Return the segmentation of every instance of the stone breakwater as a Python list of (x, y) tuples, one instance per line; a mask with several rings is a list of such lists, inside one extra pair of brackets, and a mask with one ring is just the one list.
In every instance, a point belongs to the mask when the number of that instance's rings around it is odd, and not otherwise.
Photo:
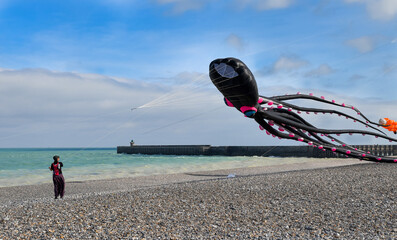
[[(279, 157), (297, 157), (320, 158), (345, 158), (346, 154), (337, 153), (330, 151), (325, 151), (325, 149), (320, 149), (309, 145), (291, 146), (222, 146), (200, 145), (133, 145), (129, 146), (117, 146), (117, 153), (129, 154), (166, 155), (195, 155), (218, 156), (259, 156), (268, 157), (272, 156)], [(357, 148), (365, 152), (367, 152), (381, 156), (397, 156), (397, 145), (352, 145), (353, 148)]]
[[(96, 186), (96, 193), (68, 195), (64, 200), (54, 200), (47, 198), (29, 200), (29, 196), (41, 191), (45, 193), (50, 185), (41, 185), (34, 189), (35, 193), (29, 192), (29, 186), (24, 187), (26, 201), (3, 201), (0, 210), (0, 239), (145, 239), (336, 239), (397, 239), (397, 186), (396, 182), (397, 168), (392, 164), (361, 164), (357, 165), (320, 169), (250, 175), (232, 178), (221, 177), (217, 179), (193, 181), (126, 189), (131, 180), (125, 179), (125, 190), (116, 186), (121, 181), (102, 181), (104, 188), (108, 189), (114, 184), (116, 191), (100, 191), (102, 186)], [(82, 188), (91, 183), (80, 183)], [(6, 188), (9, 192), (16, 188)]]

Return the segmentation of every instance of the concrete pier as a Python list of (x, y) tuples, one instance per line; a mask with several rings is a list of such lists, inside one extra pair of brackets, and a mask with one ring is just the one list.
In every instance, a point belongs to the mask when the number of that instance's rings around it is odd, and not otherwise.
[[(304, 157), (325, 158), (346, 157), (342, 154), (334, 154), (333, 152), (320, 150), (311, 146), (222, 146), (200, 145), (135, 145), (131, 146), (117, 146), (117, 153), (130, 154), (166, 155), (202, 155), (213, 156), (217, 155), (224, 156), (262, 156), (267, 157), (271, 156), (278, 157)], [(369, 151), (375, 155), (392, 156), (397, 155), (397, 145), (355, 145), (357, 148), (365, 151)]]

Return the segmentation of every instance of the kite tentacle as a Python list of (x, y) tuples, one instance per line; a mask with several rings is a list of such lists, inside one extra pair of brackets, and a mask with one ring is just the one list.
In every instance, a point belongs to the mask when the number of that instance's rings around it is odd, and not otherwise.
[[(354, 110), (357, 114), (364, 118), (364, 119), (370, 123), (380, 126), (380, 124), (371, 121), (365, 116), (355, 107), (351, 105), (343, 103), (342, 104), (338, 104), (335, 100), (330, 101), (325, 99), (323, 96), (321, 98), (311, 95), (302, 94), (298, 93), (300, 94), (283, 95), (270, 97), (267, 99), (272, 99), (278, 101), (288, 100), (299, 99), (307, 99), (325, 103), (329, 104)], [(266, 97), (259, 95), (259, 97), (266, 98)]]
[(266, 111), (261, 111), (262, 114), (264, 118), (269, 119), (274, 121), (283, 122), (284, 124), (309, 131), (326, 134), (339, 134), (354, 133), (370, 135), (379, 137), (392, 141), (397, 141), (397, 139), (392, 138), (387, 136), (381, 135), (373, 132), (361, 130), (351, 129), (335, 130), (331, 130), (312, 127), (305, 124), (300, 123), (286, 119), (282, 117), (271, 109), (270, 109)]
[(290, 111), (294, 110), (301, 111), (319, 113), (323, 113), (338, 114), (339, 116), (343, 116), (347, 118), (347, 119), (351, 119), (360, 123), (370, 128), (383, 134), (383, 135), (387, 135), (384, 132), (368, 124), (371, 123), (375, 125), (380, 126), (382, 125), (378, 124), (375, 124), (369, 121), (365, 122), (361, 120), (344, 113), (339, 111), (333, 110), (313, 108), (307, 108), (287, 103), (281, 101), (277, 102), (268, 99), (264, 99), (260, 104), (263, 105), (267, 103), (267, 105), (270, 101), (272, 106), (274, 102), (275, 103), (280, 107), (288, 107)]

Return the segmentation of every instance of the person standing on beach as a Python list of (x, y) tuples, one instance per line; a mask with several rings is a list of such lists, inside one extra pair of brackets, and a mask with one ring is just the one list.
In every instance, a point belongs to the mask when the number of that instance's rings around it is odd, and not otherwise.
[(53, 179), (54, 189), (55, 199), (59, 198), (57, 197), (59, 196), (63, 199), (65, 187), (65, 182), (62, 172), (63, 163), (59, 161), (60, 157), (56, 155), (53, 158), (54, 161), (49, 168), (52, 172), (53, 170)]

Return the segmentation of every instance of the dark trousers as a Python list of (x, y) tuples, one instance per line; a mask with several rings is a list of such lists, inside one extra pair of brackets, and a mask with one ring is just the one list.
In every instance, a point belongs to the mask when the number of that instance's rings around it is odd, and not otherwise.
[(58, 174), (60, 175), (53, 175), (54, 191), (55, 197), (56, 199), (59, 195), (62, 199), (64, 195), (65, 186), (65, 183), (64, 178), (62, 174)]

